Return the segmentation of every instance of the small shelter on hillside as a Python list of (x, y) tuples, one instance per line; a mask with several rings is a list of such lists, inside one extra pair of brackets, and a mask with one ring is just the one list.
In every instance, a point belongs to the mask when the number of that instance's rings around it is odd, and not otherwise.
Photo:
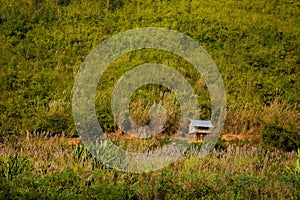
[(194, 120), (190, 119), (189, 130), (189, 135), (191, 135), (193, 139), (197, 141), (199, 140), (203, 140), (206, 135), (212, 133), (212, 131), (213, 125), (210, 120)]

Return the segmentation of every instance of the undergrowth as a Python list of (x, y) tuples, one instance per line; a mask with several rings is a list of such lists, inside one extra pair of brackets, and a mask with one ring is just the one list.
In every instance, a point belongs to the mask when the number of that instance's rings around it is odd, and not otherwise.
[(164, 199), (172, 198), (181, 199), (250, 199), (299, 199), (300, 180), (299, 171), (299, 160), (300, 152), (285, 152), (278, 150), (266, 150), (259, 146), (253, 146), (249, 145), (237, 146), (230, 145), (223, 149), (215, 149), (207, 157), (198, 157), (194, 152), (196, 148), (191, 149), (184, 157), (164, 169), (147, 173), (136, 174), (120, 172), (110, 168), (93, 157), (89, 153), (82, 144), (69, 146), (65, 137), (46, 137), (41, 135), (28, 138), (19, 138), (13, 141), (6, 141), (0, 145), (0, 195), (1, 199), (15, 198), (74, 199)]

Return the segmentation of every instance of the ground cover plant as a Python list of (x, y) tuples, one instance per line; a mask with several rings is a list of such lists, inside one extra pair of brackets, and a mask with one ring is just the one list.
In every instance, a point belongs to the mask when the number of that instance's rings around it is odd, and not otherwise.
[[(162, 199), (166, 198), (191, 199), (199, 198), (212, 199), (299, 199), (300, 183), (299, 177), (300, 93), (300, 67), (300, 5), (297, 1), (275, 0), (252, 1), (214, 0), (193, 1), (175, 0), (170, 1), (134, 0), (129, 1), (117, 0), (20, 0), (16, 1), (0, 0), (0, 36), (1, 40), (0, 57), (0, 148), (0, 199), (46, 198), (63, 199), (83, 198), (92, 199)], [(84, 59), (98, 44), (117, 33), (130, 29), (140, 27), (161, 27), (179, 31), (189, 36), (201, 44), (207, 51), (215, 62), (224, 81), (227, 98), (227, 117), (222, 135), (240, 135), (255, 138), (248, 141), (219, 141), (214, 150), (209, 156), (199, 159), (193, 152), (202, 144), (196, 144), (187, 153), (186, 157), (166, 168), (152, 173), (140, 174), (123, 173), (110, 169), (92, 157), (82, 144), (69, 145), (66, 139), (77, 136), (72, 116), (72, 88), (76, 74)], [(112, 63), (99, 82), (96, 94), (96, 108), (98, 120), (104, 130), (108, 134), (120, 132), (110, 111), (110, 99), (114, 86), (123, 74), (138, 65), (154, 62), (164, 64), (177, 70), (188, 80), (198, 96), (202, 119), (210, 119), (210, 98), (205, 82), (189, 63), (180, 57), (171, 53), (152, 49), (127, 53)], [(140, 88), (133, 94), (130, 104), (132, 118), (141, 126), (149, 122), (148, 112), (153, 103), (161, 103), (166, 109), (168, 118), (161, 137), (153, 138), (141, 146), (140, 141), (121, 137), (111, 138), (115, 144), (142, 152), (146, 144), (155, 147), (166, 142), (165, 136), (171, 136), (178, 129), (178, 119), (180, 115), (179, 105), (173, 93), (166, 88), (150, 83)]]

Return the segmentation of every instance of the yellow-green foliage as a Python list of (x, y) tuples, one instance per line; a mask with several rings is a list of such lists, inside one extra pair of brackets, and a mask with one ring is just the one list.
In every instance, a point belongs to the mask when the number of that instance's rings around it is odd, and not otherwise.
[[(133, 28), (146, 27), (163, 27), (178, 31), (191, 37), (202, 45), (212, 57), (219, 69), (226, 88), (228, 107), (228, 113), (224, 133), (256, 135), (279, 130), (299, 135), (300, 69), (300, 3), (295, 0), (200, 0), (130, 0), (0, 0), (0, 159), (0, 199), (180, 199), (299, 199), (300, 184), (299, 173), (299, 152), (283, 152), (277, 149), (265, 150), (258, 145), (237, 147), (220, 144), (223, 150), (215, 150), (208, 156), (200, 159), (195, 156), (194, 150), (199, 144), (193, 146), (182, 159), (162, 170), (143, 174), (122, 173), (111, 169), (92, 157), (82, 144), (69, 146), (66, 138), (56, 135), (63, 133), (69, 136), (76, 133), (71, 110), (72, 101), (71, 96), (74, 79), (84, 59), (98, 44), (117, 33)], [(179, 71), (191, 84), (199, 98), (202, 118), (210, 118), (210, 101), (205, 82), (187, 61), (174, 54), (158, 50), (148, 49), (128, 53), (115, 60), (104, 74), (99, 83), (96, 94), (96, 107), (98, 119), (105, 132), (118, 130), (110, 110), (110, 102), (112, 91), (119, 78), (126, 72), (136, 66), (149, 62), (162, 63)], [(164, 132), (173, 133), (177, 129), (180, 112), (178, 102), (172, 93), (165, 88), (154, 85), (145, 85), (135, 92), (130, 103), (132, 118), (140, 125), (148, 124), (149, 118), (147, 112), (153, 103), (162, 103), (167, 111), (168, 117)], [(140, 152), (166, 144), (168, 140), (151, 139), (141, 141), (137, 139), (128, 140), (114, 139), (114, 143), (125, 149)], [(266, 144), (281, 147), (268, 141)]]
[[(252, 1), (248, 0), (238, 1), (218, 0), (206, 1), (186, 1), (182, 0), (166, 1), (137, 0), (129, 1), (90, 0), (84, 1), (76, 0), (25, 0), (15, 1), (1, 0), (0, 29), (1, 48), (0, 59), (1, 72), (0, 77), (0, 125), (1, 135), (24, 134), (25, 130), (48, 131), (55, 133), (65, 132), (69, 134), (75, 133), (71, 112), (71, 94), (74, 78), (82, 62), (89, 52), (104, 40), (122, 31), (133, 28), (153, 26), (167, 28), (179, 31), (190, 36), (204, 46), (216, 63), (224, 80), (227, 93), (229, 113), (227, 123), (229, 128), (224, 132), (258, 134), (262, 128), (260, 121), (266, 116), (257, 116), (256, 112), (261, 110), (264, 106), (269, 107), (276, 98), (293, 106), (292, 112), (299, 112), (299, 57), (300, 53), (299, 34), (299, 3), (295, 1)], [(135, 66), (147, 62), (162, 63), (173, 67), (183, 74), (192, 85), (198, 95), (203, 118), (210, 118), (210, 103), (207, 90), (203, 81), (182, 58), (165, 52), (151, 50), (129, 53), (114, 62), (99, 84), (99, 94), (97, 94), (97, 117), (106, 132), (117, 130), (110, 111), (110, 93), (119, 77), (125, 72)], [(137, 110), (133, 113), (141, 116), (141, 124), (148, 120), (148, 115)], [(169, 114), (168, 127), (172, 127), (177, 112)], [(144, 99), (131, 102), (133, 106), (142, 100), (141, 107), (148, 106), (147, 101)], [(153, 97), (150, 102), (160, 98)], [(155, 88), (152, 92), (156, 95)], [(171, 101), (168, 106), (173, 106)]]

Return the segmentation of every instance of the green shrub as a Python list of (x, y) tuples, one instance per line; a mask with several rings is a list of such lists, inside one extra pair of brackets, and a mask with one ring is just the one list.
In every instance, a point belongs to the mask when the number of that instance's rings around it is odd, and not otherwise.
[(287, 128), (277, 124), (269, 124), (265, 125), (261, 136), (262, 138), (263, 145), (270, 148), (278, 148), (287, 151), (298, 150), (296, 149), (300, 147), (300, 134), (296, 131), (289, 128)]

